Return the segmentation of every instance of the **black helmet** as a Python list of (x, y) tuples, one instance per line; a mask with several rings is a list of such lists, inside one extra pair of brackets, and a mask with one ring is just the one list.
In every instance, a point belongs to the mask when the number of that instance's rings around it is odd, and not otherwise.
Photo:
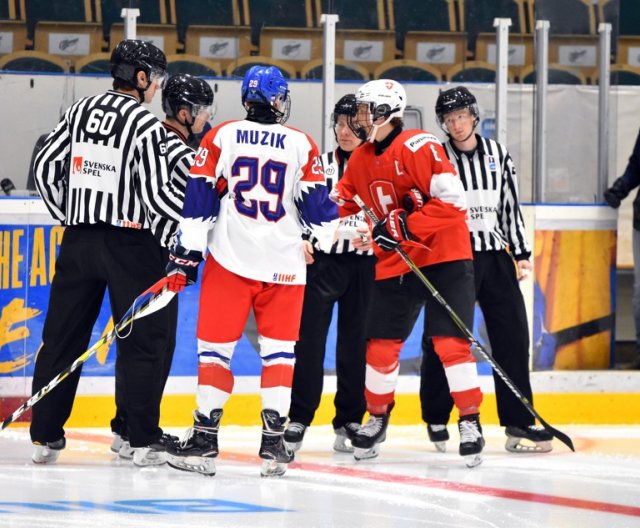
[(444, 123), (444, 115), (451, 112), (468, 108), (474, 117), (474, 129), (479, 121), (479, 111), (476, 98), (465, 86), (459, 86), (454, 88), (440, 92), (436, 102), (435, 110), (438, 124), (445, 132), (448, 132)]
[[(163, 110), (168, 117), (176, 117), (181, 107), (187, 107), (195, 118), (197, 114), (199, 107), (212, 107), (214, 99), (213, 91), (207, 82), (197, 77), (187, 74), (179, 74), (169, 78), (162, 92), (162, 106)], [(209, 108), (209, 113), (213, 118), (213, 111)]]
[(144, 71), (151, 82), (151, 74), (162, 75), (166, 75), (167, 63), (165, 54), (158, 48), (149, 42), (138, 40), (123, 40), (113, 50), (110, 61), (111, 67), (111, 74), (113, 78), (121, 80), (131, 85), (135, 88), (137, 85), (136, 76), (139, 71)]
[(339, 115), (354, 116), (357, 114), (357, 106), (355, 94), (351, 93), (353, 94), (348, 94), (339, 99), (335, 105), (331, 120), (334, 127), (337, 123)]

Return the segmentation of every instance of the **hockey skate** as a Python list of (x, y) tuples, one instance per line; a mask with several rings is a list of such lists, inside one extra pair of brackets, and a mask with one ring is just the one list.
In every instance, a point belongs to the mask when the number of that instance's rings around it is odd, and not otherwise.
[(187, 432), (183, 440), (172, 445), (168, 450), (168, 465), (176, 469), (194, 472), (213, 477), (216, 473), (215, 459), (218, 455), (218, 434), (220, 421), (223, 413), (222, 409), (214, 409), (210, 414), (210, 419), (196, 410), (194, 414), (194, 425)]
[(530, 453), (534, 452), (545, 453), (552, 451), (552, 442), (553, 436), (545, 429), (541, 427), (533, 425), (529, 425), (524, 427), (512, 426), (507, 426), (505, 430), (507, 437), (505, 447), (507, 451), (514, 453)]
[(390, 404), (386, 413), (382, 414), (371, 414), (367, 422), (362, 426), (358, 430), (353, 436), (351, 440), (354, 450), (354, 459), (361, 460), (376, 458), (379, 454), (379, 444), (385, 441), (386, 437), (386, 431), (389, 423), (390, 413), (394, 404)]
[(163, 433), (161, 437), (156, 441), (145, 447), (139, 447), (133, 448), (133, 464), (139, 467), (162, 465), (167, 462), (167, 451), (171, 445), (178, 441), (177, 437)]
[(134, 453), (134, 449), (130, 445), (128, 438), (123, 435), (114, 432), (114, 438), (110, 447), (110, 449), (113, 453), (117, 454), (120, 458), (129, 460), (133, 458)]
[(266, 477), (271, 477), (282, 476), (286, 472), (287, 464), (294, 460), (294, 453), (289, 447), (284, 439), (284, 422), (286, 418), (281, 417), (277, 411), (269, 409), (264, 409), (261, 413), (262, 422), (263, 424), (261, 445), (259, 452), (259, 457), (263, 459), (261, 470), (261, 476)]
[(52, 442), (47, 442), (44, 444), (40, 444), (36, 443), (36, 448), (32, 456), (33, 463), (40, 464), (52, 464), (56, 462), (61, 452), (66, 446), (66, 440), (64, 437), (59, 440)]
[(350, 444), (354, 436), (360, 428), (360, 424), (353, 422), (349, 422), (337, 429), (334, 429), (336, 436), (333, 446), (334, 451), (344, 453), (353, 453), (354, 449), (353, 445), (346, 444), (348, 440)]
[(287, 445), (292, 452), (297, 452), (301, 448), (303, 441), (304, 436), (308, 427), (300, 422), (290, 422), (287, 427), (284, 433), (284, 440)]
[(459, 454), (464, 457), (466, 466), (470, 468), (477, 466), (482, 463), (482, 458), (481, 453), (485, 444), (480, 423), (478, 414), (472, 414), (461, 417), (458, 423), (460, 438)]
[(450, 439), (446, 424), (427, 424), (427, 430), (429, 439), (434, 445), (437, 451), (441, 453), (446, 453), (446, 442)]

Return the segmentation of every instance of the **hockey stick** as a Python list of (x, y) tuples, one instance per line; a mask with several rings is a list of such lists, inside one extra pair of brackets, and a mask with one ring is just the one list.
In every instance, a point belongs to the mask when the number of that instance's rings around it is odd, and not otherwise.
[[(550, 425), (540, 416), (531, 403), (521, 392), (514, 383), (495, 360), (485, 350), (466, 325), (441, 295), (420, 269), (400, 246), (396, 246), (395, 250), (410, 269), (414, 272), (436, 300), (447, 312), (458, 328), (463, 332), (466, 337), (479, 351), (484, 358), (507, 386), (531, 414), (540, 421), (544, 428), (573, 451), (575, 451), (572, 441), (569, 436), (556, 429)], [(367, 206), (357, 194), (353, 198), (354, 202), (361, 208), (374, 224), (378, 223), (378, 219), (374, 211)]]
[(116, 337), (126, 338), (129, 334), (121, 336), (121, 332), (127, 328), (133, 326), (133, 321), (151, 314), (166, 306), (176, 293), (167, 289), (167, 278), (164, 277), (136, 298), (132, 305), (120, 321), (112, 330), (76, 359), (72, 364), (57, 375), (46, 385), (19, 407), (13, 414), (3, 421), (0, 431), (5, 429), (25, 412), (32, 407), (73, 372), (90, 358), (103, 346), (108, 344)]

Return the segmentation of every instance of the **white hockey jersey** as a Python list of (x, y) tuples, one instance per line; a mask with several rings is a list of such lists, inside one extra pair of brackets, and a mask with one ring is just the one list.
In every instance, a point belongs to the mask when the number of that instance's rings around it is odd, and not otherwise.
[(308, 135), (298, 130), (278, 124), (263, 124), (245, 120), (226, 122), (208, 132), (203, 139), (190, 172), (180, 230), (180, 245), (187, 250), (209, 251), (223, 267), (241, 276), (269, 283), (302, 284), (306, 283), (306, 269), (301, 238), (303, 230), (326, 225), (337, 218), (337, 208), (329, 199), (322, 168), (315, 143)]

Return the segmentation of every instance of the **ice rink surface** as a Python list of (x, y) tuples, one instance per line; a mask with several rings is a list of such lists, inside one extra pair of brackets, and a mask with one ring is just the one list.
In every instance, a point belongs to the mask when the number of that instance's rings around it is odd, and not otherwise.
[[(445, 454), (437, 453), (426, 437), (426, 430), (420, 426), (391, 426), (378, 459), (357, 463), (351, 455), (332, 453), (333, 434), (329, 425), (309, 428), (303, 447), (283, 478), (260, 478), (258, 453), (260, 427), (222, 426), (220, 434), (221, 453), (217, 461), (217, 475), (211, 478), (163, 467), (139, 469), (109, 452), (111, 436), (107, 429), (75, 429), (67, 431), (67, 446), (54, 466), (36, 466), (30, 462), (32, 450), (25, 427), (13, 427), (0, 433), (0, 528), (82, 527), (89, 528), (301, 527), (388, 528), (394, 527), (537, 528), (640, 528), (640, 427), (562, 426), (558, 427), (573, 438), (576, 454), (557, 441), (551, 454), (512, 454), (504, 451), (504, 431), (496, 426), (485, 426), (486, 447), (483, 465), (468, 470), (457, 453), (458, 434), (450, 425), (452, 436)], [(170, 429), (171, 433), (183, 436), (184, 430)]]

